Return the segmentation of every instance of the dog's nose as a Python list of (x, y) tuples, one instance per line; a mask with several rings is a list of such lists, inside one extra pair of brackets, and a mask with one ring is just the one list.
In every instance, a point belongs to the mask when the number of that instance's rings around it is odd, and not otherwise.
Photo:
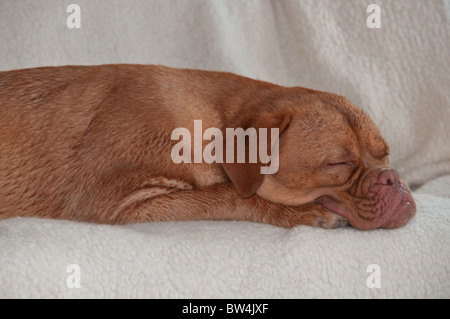
[(385, 169), (383, 170), (382, 170), (377, 179), (377, 184), (387, 185), (390, 186), (395, 187), (404, 186), (399, 177), (399, 173), (396, 170), (392, 169)]

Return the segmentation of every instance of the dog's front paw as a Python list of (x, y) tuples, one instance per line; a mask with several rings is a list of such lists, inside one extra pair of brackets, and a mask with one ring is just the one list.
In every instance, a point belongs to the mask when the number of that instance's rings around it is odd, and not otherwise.
[(318, 215), (317, 218), (318, 223), (314, 226), (329, 229), (333, 229), (346, 226), (348, 225), (348, 223), (347, 219), (339, 215), (329, 211), (326, 212)]
[(286, 208), (286, 210), (283, 214), (279, 215), (274, 224), (287, 228), (291, 228), (300, 225), (305, 225), (330, 229), (342, 227), (348, 225), (347, 219), (330, 211), (321, 205), (319, 204), (307, 204), (299, 206)]

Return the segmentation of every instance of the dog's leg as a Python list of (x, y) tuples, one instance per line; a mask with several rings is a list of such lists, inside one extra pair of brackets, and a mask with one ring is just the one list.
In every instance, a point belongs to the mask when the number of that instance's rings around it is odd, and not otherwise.
[(299, 225), (306, 225), (327, 228), (335, 228), (347, 224), (341, 217), (329, 211), (319, 204), (311, 204), (293, 207), (285, 206), (267, 201), (255, 195), (249, 198), (240, 197), (235, 188), (230, 182), (201, 189), (193, 189), (169, 193), (144, 200), (137, 201), (129, 204), (112, 218), (110, 222), (121, 224), (158, 221), (215, 220), (244, 220), (272, 224), (278, 226), (290, 228)]

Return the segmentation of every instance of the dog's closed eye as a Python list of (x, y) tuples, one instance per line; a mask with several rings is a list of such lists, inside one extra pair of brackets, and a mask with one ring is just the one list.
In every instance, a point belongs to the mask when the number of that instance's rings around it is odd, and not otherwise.
[(351, 168), (355, 165), (353, 164), (355, 163), (347, 161), (345, 162), (333, 162), (326, 164), (326, 168), (332, 168), (347, 167)]

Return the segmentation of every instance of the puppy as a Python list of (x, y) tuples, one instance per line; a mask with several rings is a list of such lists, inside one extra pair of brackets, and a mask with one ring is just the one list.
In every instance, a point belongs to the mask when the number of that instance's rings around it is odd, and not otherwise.
[[(397, 171), (389, 168), (389, 149), (376, 127), (367, 115), (341, 96), (299, 87), (288, 88), (227, 73), (179, 69), (147, 65), (103, 65), (50, 67), (0, 72), (0, 219), (16, 216), (34, 216), (113, 224), (159, 221), (192, 220), (244, 220), (286, 227), (305, 225), (327, 228), (334, 228), (348, 224), (360, 229), (393, 228), (403, 226), (415, 215), (416, 207), (409, 189), (400, 179)], [(270, 166), (267, 160), (250, 161), (248, 153), (243, 161), (223, 161), (209, 162), (193, 158), (196, 154), (183, 154), (186, 161), (177, 163), (173, 158), (174, 148), (181, 141), (172, 135), (178, 127), (194, 133), (196, 120), (202, 123), (200, 134), (210, 128), (217, 128), (225, 134), (226, 128), (255, 128), (257, 137), (261, 137), (261, 128), (278, 131), (278, 137), (268, 139), (268, 155), (278, 162), (273, 174), (262, 174), (262, 168)], [(187, 150), (202, 151), (212, 140), (202, 139), (181, 142)], [(250, 139), (246, 138), (244, 152), (250, 153)], [(225, 158), (232, 159), (240, 154), (237, 148), (235, 154)], [(230, 153), (230, 149), (224, 146), (224, 153)]]

